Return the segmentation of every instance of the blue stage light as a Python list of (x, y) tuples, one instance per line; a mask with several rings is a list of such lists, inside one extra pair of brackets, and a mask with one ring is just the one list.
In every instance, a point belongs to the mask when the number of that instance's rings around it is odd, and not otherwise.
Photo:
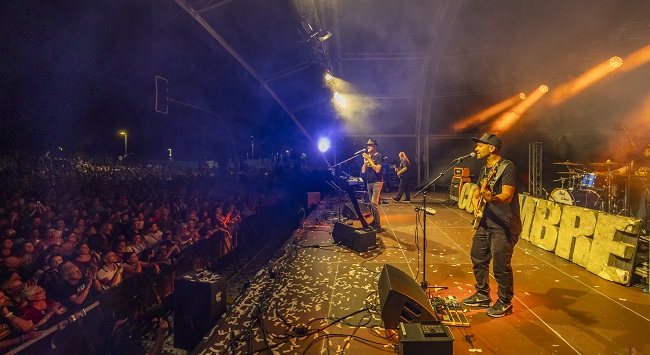
[(318, 140), (318, 147), (319, 151), (323, 153), (327, 151), (328, 151), (331, 146), (331, 143), (329, 139), (325, 137), (323, 137)]

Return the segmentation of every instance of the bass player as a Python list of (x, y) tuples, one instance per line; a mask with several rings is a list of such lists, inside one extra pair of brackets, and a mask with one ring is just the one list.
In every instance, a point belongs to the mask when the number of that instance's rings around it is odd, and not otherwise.
[[(486, 133), (480, 139), (472, 138), (477, 144), (475, 150), (477, 159), (484, 159), (487, 163), (481, 170), (479, 174), (478, 186), (475, 191), (472, 200), (477, 220), (477, 228), (472, 242), (471, 257), (476, 284), (476, 292), (471, 296), (462, 300), (466, 306), (487, 307), (486, 313), (493, 317), (501, 317), (511, 313), (513, 308), (511, 302), (514, 295), (513, 282), (513, 273), (511, 263), (514, 248), (522, 229), (520, 217), (519, 201), (517, 193), (517, 170), (512, 162), (501, 157), (500, 152), (502, 145), (501, 139), (492, 134)], [(489, 261), (493, 261), (494, 277), (498, 285), (497, 300), (493, 305), (490, 295), (489, 276)]]

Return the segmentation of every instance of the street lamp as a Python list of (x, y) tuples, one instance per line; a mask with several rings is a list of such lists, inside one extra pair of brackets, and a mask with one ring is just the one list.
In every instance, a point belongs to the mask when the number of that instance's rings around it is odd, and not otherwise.
[(126, 131), (121, 131), (120, 134), (124, 136), (124, 152), (125, 150), (124, 156), (127, 157), (128, 155), (127, 143), (128, 141), (128, 136)]

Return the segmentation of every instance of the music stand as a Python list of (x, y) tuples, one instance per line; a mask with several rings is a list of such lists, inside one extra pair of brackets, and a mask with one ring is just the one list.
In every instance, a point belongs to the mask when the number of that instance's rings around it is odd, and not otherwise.
[(411, 197), (414, 198), (421, 194), (423, 195), (423, 200), (421, 209), (416, 209), (416, 213), (420, 213), (421, 210), (424, 214), (423, 233), (423, 280), (420, 285), (425, 291), (428, 287), (428, 283), (426, 280), (426, 251), (427, 245), (426, 232), (427, 228), (426, 221), (427, 210), (426, 203), (426, 199), (427, 189), (439, 179), (447, 173), (463, 160), (465, 159), (465, 157), (461, 157), (455, 159), (451, 161), (449, 168), (442, 172), (419, 191)]

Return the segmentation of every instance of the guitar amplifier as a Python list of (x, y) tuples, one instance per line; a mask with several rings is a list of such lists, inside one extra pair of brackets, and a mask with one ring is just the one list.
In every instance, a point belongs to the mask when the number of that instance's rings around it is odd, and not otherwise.
[(468, 168), (463, 168), (455, 167), (453, 176), (455, 177), (459, 176), (464, 177), (469, 177), (470, 175), (470, 169)]
[[(450, 185), (450, 200), (457, 202), (461, 193), (463, 185), (464, 184), (469, 182), (472, 180), (468, 177), (460, 176), (453, 176)], [(463, 168), (461, 169), (465, 169), (467, 168)]]

